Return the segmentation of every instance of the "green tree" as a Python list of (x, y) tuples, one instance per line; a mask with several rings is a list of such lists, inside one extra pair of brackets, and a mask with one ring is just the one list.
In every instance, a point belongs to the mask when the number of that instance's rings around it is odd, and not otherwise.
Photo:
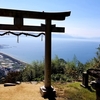
[(94, 67), (96, 68), (100, 68), (100, 44), (98, 48), (97, 47), (96, 57), (94, 57), (95, 65)]
[(65, 73), (68, 79), (69, 81), (69, 79), (73, 80), (77, 80), (81, 78), (82, 77), (82, 73), (85, 69), (84, 68), (84, 64), (83, 64), (79, 61), (75, 55), (74, 56), (72, 60), (73, 61), (68, 61), (66, 65), (66, 73)]
[(59, 59), (58, 56), (54, 56), (56, 57), (53, 59), (51, 64), (52, 74), (64, 74), (65, 72), (65, 67), (66, 61), (63, 59)]
[(78, 75), (78, 79), (82, 79), (82, 74), (85, 70), (85, 68), (84, 64), (79, 61), (78, 62), (77, 71)]
[(22, 76), (23, 81), (30, 81), (31, 82), (35, 77), (35, 72), (34, 68), (30, 65), (27, 65), (23, 71)]
[(43, 80), (44, 78), (44, 62), (40, 61), (41, 62), (37, 61), (33, 61), (35, 62), (32, 62), (31, 66), (34, 68), (35, 74), (35, 80), (39, 79), (37, 80)]
[(90, 59), (92, 60), (86, 62), (84, 65), (84, 70), (87, 71), (87, 70), (95, 67), (95, 63), (94, 59)]
[(72, 61), (68, 62), (67, 61), (66, 68), (66, 74), (68, 78), (75, 79), (76, 81), (77, 77), (77, 69), (75, 63)]

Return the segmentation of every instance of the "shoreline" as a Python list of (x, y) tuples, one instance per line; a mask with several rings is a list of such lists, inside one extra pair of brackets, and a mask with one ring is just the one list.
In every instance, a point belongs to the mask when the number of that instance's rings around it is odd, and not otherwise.
[(0, 51), (0, 55), (6, 56), (8, 58), (15, 60), (15, 61), (20, 62), (26, 64), (30, 64), (26, 62), (25, 62), (11, 56), (11, 55), (1, 52)]

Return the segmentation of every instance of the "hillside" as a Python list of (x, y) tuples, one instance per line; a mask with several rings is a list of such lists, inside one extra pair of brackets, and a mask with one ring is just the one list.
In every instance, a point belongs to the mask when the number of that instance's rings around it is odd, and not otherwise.
[[(5, 87), (2, 85), (0, 85), (0, 100), (44, 100), (41, 96), (39, 90), (40, 87), (44, 85), (43, 84), (42, 82), (38, 83), (32, 83), (34, 84), (28, 83), (22, 83), (19, 85), (14, 86), (10, 87)], [(95, 97), (95, 92), (90, 92), (90, 91), (86, 89), (81, 87), (80, 84), (81, 83), (76, 82), (74, 83), (66, 83), (68, 84), (62, 83), (64, 84), (58, 83), (53, 83), (53, 85), (55, 88), (57, 92), (57, 96), (56, 100), (96, 100)], [(45, 100), (47, 100), (46, 98)]]

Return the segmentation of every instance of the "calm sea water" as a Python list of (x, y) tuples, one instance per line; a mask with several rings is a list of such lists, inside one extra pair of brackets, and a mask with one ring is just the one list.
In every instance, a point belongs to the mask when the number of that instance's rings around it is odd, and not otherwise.
[[(19, 39), (19, 43), (17, 43), (17, 38), (15, 37), (8, 37), (4, 36), (6, 37), (0, 37), (0, 46), (4, 46), (4, 48), (0, 48), (0, 52), (2, 52), (12, 56), (20, 60), (30, 63), (35, 60), (39, 60), (39, 61), (44, 59), (45, 47), (45, 43), (44, 41), (46, 40), (41, 41), (41, 40), (40, 36), (39, 38), (29, 37), (20, 37)], [(84, 63), (90, 60), (97, 55), (96, 54), (97, 49), (95, 49), (99, 46), (100, 42), (99, 40), (95, 40), (81, 39), (70, 39), (60, 38), (62, 39), (57, 38), (53, 38), (52, 41), (52, 58), (54, 58), (56, 54), (60, 58), (62, 58), (66, 60), (66, 61), (68, 60), (72, 60), (74, 56), (75, 55), (79, 61), (82, 61), (80, 62)]]

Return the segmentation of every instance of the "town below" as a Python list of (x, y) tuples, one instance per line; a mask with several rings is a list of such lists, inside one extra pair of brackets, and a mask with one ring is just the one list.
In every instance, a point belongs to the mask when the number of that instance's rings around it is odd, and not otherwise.
[(15, 72), (13, 71), (17, 72), (15, 71), (20, 71), (24, 69), (26, 65), (26, 63), (16, 59), (6, 54), (2, 53), (0, 53), (0, 78), (2, 78), (2, 77), (7, 75), (8, 72), (13, 72), (11, 71)]

